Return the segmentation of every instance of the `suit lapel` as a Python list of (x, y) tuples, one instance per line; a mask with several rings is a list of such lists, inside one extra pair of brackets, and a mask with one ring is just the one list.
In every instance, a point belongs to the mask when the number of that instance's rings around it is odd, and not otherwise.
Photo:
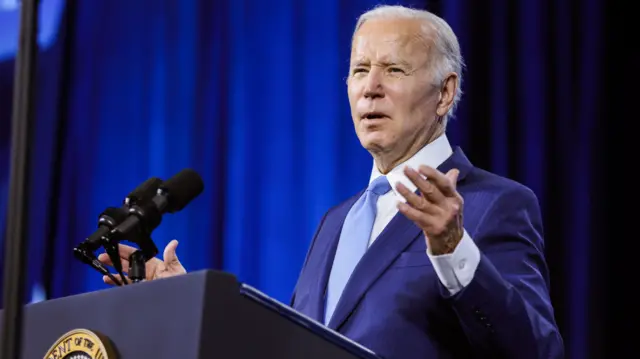
[(338, 330), (339, 326), (343, 324), (350, 314), (355, 308), (363, 296), (369, 288), (385, 271), (392, 263), (399, 254), (421, 233), (420, 229), (402, 214), (397, 214), (391, 221), (368, 250), (357, 265), (344, 290), (328, 326), (334, 330)]
[(314, 248), (314, 254), (310, 259), (307, 267), (316, 269), (307, 279), (313, 282), (309, 297), (309, 311), (313, 319), (322, 323), (324, 316), (324, 305), (325, 291), (336, 250), (342, 227), (348, 212), (359, 197), (362, 195), (363, 191), (344, 202), (333, 211), (327, 218), (316, 240), (316, 248)]
[[(385, 228), (357, 265), (352, 274), (335, 309), (333, 316), (328, 324), (329, 328), (336, 330), (346, 321), (367, 291), (395, 260), (422, 232), (413, 222), (399, 212)], [(458, 146), (453, 153), (437, 170), (445, 173), (454, 168), (459, 169), (458, 182), (462, 181), (472, 167), (472, 165)], [(332, 241), (332, 250), (324, 264), (322, 279), (318, 284), (322, 286), (321, 299), (323, 297), (340, 233), (340, 229), (348, 211), (353, 203), (352, 201), (343, 216), (339, 228), (332, 233), (335, 237)], [(319, 307), (320, 318), (322, 318), (324, 306)]]

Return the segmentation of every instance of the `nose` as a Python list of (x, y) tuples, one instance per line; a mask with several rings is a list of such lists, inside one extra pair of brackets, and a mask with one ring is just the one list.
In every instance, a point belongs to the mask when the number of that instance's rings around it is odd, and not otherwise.
[(368, 73), (365, 85), (364, 93), (364, 97), (369, 99), (382, 98), (384, 97), (384, 93), (383, 84), (381, 78), (381, 72), (374, 68)]

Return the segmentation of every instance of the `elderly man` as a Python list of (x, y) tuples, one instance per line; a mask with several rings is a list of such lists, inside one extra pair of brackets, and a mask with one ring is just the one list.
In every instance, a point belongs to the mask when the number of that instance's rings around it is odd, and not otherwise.
[[(348, 93), (355, 130), (362, 145), (374, 157), (369, 187), (326, 212), (312, 241), (291, 302), (293, 308), (364, 345), (385, 358), (563, 358), (563, 343), (556, 326), (548, 292), (548, 271), (545, 263), (540, 212), (535, 194), (522, 185), (474, 167), (459, 148), (452, 149), (445, 134), (446, 125), (461, 96), (462, 58), (456, 37), (446, 22), (431, 13), (397, 6), (382, 6), (362, 15), (357, 23), (352, 43)], [(148, 264), (147, 273), (150, 279), (186, 272), (175, 255), (177, 241), (166, 247), (164, 262), (156, 259)], [(123, 258), (127, 258), (130, 248), (123, 247)]]

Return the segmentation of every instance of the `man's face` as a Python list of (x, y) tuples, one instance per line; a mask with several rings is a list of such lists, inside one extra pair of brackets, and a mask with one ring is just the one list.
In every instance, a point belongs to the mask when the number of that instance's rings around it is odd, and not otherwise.
[(427, 136), (434, 124), (436, 117), (436, 109), (439, 98), (439, 88), (432, 83), (433, 78), (430, 72), (430, 55), (434, 42), (425, 36), (425, 31), (417, 20), (405, 19), (377, 19), (365, 22), (355, 35), (352, 46), (348, 84), (348, 93), (352, 116), (356, 132), (363, 147), (373, 153), (381, 154), (392, 153), (402, 156), (412, 149), (416, 142)]

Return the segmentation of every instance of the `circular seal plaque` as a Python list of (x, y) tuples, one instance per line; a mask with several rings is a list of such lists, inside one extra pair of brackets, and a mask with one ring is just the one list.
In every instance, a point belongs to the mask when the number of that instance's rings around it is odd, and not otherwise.
[(51, 347), (46, 354), (43, 359), (117, 359), (116, 355), (107, 337), (96, 332), (85, 329), (76, 329), (66, 333), (57, 340)]

